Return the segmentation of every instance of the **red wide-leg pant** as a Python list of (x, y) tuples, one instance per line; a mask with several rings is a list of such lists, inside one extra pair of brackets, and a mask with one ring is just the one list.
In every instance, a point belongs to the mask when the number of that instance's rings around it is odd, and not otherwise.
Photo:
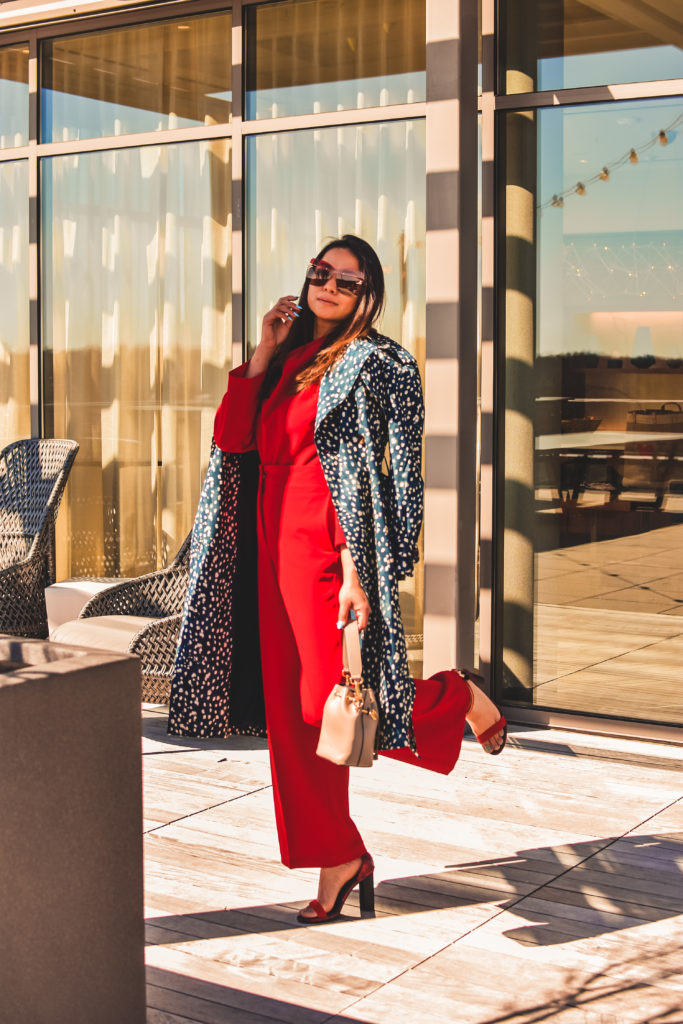
[[(340, 556), (334, 545), (334, 513), (320, 464), (316, 462), (303, 466), (262, 466), (259, 497), (258, 566), (260, 643), (276, 820), (283, 864), (292, 868), (333, 866), (353, 859), (365, 852), (365, 845), (348, 811), (349, 770), (315, 755), (324, 703), (342, 668), (341, 632), (335, 627), (338, 616), (338, 595), (342, 580)], [(459, 754), (470, 697), (467, 685), (457, 673), (448, 671), (426, 680), (418, 680), (413, 717), (419, 759), (409, 749), (387, 752), (387, 756), (446, 774), (453, 769)]]

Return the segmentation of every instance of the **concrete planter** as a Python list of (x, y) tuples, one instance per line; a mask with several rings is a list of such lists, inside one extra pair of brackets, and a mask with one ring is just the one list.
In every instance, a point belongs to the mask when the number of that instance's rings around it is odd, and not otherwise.
[(0, 637), (0, 974), (0, 1024), (145, 1024), (140, 727), (140, 670), (137, 658), (35, 641)]

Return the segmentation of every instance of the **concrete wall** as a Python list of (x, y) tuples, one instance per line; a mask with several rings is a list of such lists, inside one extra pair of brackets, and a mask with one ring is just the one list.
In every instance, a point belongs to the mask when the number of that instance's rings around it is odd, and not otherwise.
[(143, 946), (141, 761), (140, 754), (140, 675), (138, 659), (35, 641), (0, 638), (0, 975), (0, 1024), (143, 1024), (145, 1017)]

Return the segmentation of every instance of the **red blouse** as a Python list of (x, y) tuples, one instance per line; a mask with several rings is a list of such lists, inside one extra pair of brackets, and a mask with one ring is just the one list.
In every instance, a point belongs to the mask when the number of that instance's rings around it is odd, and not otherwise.
[[(227, 452), (257, 451), (263, 465), (305, 465), (319, 463), (313, 436), (318, 398), (319, 384), (313, 384), (298, 392), (293, 391), (294, 377), (314, 358), (324, 339), (318, 338), (294, 350), (285, 361), (282, 374), (273, 391), (263, 403), (257, 416), (258, 397), (265, 373), (250, 378), (246, 376), (248, 361), (231, 371), (228, 378), (228, 387), (216, 414), (214, 426), (214, 440), (219, 448)], [(345, 539), (337, 518), (321, 467), (320, 472), (321, 485), (331, 508), (335, 525), (334, 544), (337, 549), (345, 545)]]

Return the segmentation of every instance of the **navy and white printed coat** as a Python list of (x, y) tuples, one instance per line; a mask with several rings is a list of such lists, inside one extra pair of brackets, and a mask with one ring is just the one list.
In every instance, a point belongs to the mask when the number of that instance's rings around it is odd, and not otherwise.
[[(361, 584), (372, 607), (369, 622), (362, 635), (363, 680), (375, 690), (381, 715), (378, 745), (380, 749), (414, 748), (412, 714), (415, 686), (410, 675), (398, 596), (398, 581), (411, 574), (418, 557), (417, 543), (423, 517), (422, 440), (424, 409), (419, 369), (413, 356), (390, 338), (377, 335), (352, 341), (341, 358), (325, 373), (320, 385), (314, 435), (316, 447), (332, 500)], [(182, 735), (211, 736), (265, 733), (257, 634), (255, 508), (258, 467), (255, 453), (229, 454), (215, 448), (206, 477), (193, 532), (189, 586), (172, 683), (169, 732)]]

